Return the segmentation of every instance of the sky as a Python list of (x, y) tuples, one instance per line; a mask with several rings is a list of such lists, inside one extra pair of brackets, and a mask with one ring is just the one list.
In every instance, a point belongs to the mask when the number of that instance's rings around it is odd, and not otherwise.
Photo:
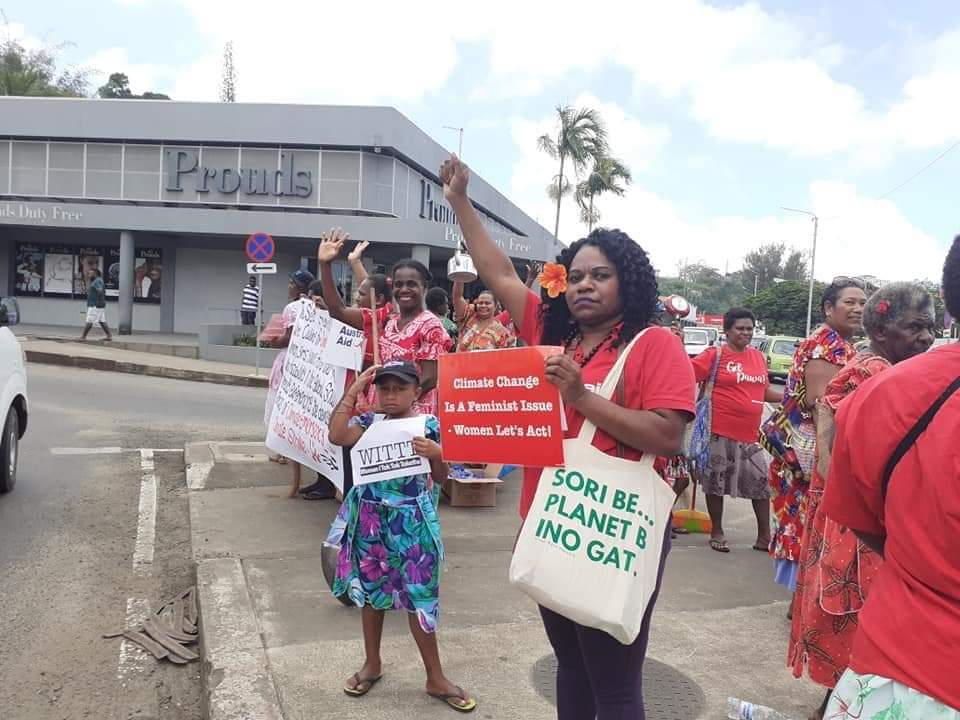
[[(746, 252), (772, 241), (809, 252), (813, 233), (812, 218), (781, 207), (804, 209), (820, 217), (814, 274), (825, 281), (836, 275), (872, 275), (885, 280), (939, 279), (945, 253), (958, 228), (955, 193), (960, 149), (960, 7), (953, 0), (901, 2), (811, 0), (747, 2), (688, 0), (567, 2), (401, 3), (375, 0), (347, 3), (289, 1), (269, 4), (239, 0), (97, 0), (93, 2), (0, 0), (11, 33), (27, 44), (64, 44), (61, 61), (94, 69), (93, 89), (112, 72), (126, 72), (134, 92), (163, 91), (177, 100), (218, 100), (224, 44), (234, 42), (238, 102), (389, 105), (397, 108), (441, 144), (456, 151), (458, 134), (444, 126), (464, 127), (463, 156), (470, 167), (552, 231), (555, 212), (546, 190), (557, 164), (537, 149), (536, 137), (553, 130), (557, 104), (598, 109), (607, 123), (612, 153), (630, 167), (634, 179), (624, 197), (598, 197), (601, 225), (621, 228), (643, 246), (662, 275), (674, 275), (682, 262), (704, 262), (726, 272), (740, 269)], [(562, 208), (559, 238), (567, 243), (587, 233), (569, 199)]]

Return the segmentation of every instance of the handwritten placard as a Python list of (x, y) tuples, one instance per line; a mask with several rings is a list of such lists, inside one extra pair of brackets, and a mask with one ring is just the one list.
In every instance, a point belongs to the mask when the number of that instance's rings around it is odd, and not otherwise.
[(544, 358), (562, 352), (562, 348), (538, 346), (502, 350), (441, 355), (438, 366), (439, 408), (444, 461), (456, 462), (496, 463), (538, 466), (563, 466), (563, 433), (562, 410), (558, 388), (545, 380)]
[(347, 369), (322, 360), (333, 321), (325, 310), (320, 310), (312, 303), (303, 300), (303, 305), (293, 328), (284, 363), (283, 379), (277, 391), (266, 439), (267, 448), (325, 475), (342, 491), (344, 476), (343, 450), (329, 442), (329, 425), (333, 410), (344, 393)]
[(354, 484), (359, 485), (421, 474), (430, 474), (430, 465), (427, 459), (415, 454), (411, 441), (417, 437), (424, 437), (426, 416), (376, 421), (369, 427), (351, 451)]

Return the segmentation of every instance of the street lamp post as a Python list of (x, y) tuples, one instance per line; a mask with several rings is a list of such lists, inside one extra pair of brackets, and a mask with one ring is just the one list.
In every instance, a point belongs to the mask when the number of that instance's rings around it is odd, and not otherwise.
[(818, 225), (818, 216), (811, 211), (780, 206), (782, 210), (804, 214), (810, 216), (813, 222), (813, 236), (810, 267), (810, 271), (806, 328), (806, 335), (809, 336), (811, 332), (812, 316), (813, 298), (815, 278), (814, 277), (816, 252)]

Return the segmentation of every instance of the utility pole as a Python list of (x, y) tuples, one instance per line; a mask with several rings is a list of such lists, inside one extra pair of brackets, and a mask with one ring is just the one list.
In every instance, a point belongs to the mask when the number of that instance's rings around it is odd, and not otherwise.
[(446, 129), (458, 132), (459, 137), (458, 146), (458, 157), (462, 159), (462, 150), (463, 140), (464, 128), (460, 127), (446, 126), (442, 126)]
[(811, 331), (814, 284), (815, 282), (814, 276), (818, 227), (818, 216), (811, 211), (780, 206), (782, 210), (794, 212), (807, 215), (812, 218), (813, 226), (813, 236), (811, 256), (807, 316), (806, 325), (806, 335), (809, 336)]

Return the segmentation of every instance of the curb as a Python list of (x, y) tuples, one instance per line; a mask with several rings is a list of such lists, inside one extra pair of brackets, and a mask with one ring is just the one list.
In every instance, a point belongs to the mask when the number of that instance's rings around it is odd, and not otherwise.
[(266, 377), (244, 376), (167, 367), (160, 365), (151, 365), (122, 361), (106, 358), (76, 356), (25, 349), (26, 359), (30, 362), (125, 373), (234, 386), (267, 388), (270, 381)]
[(268, 660), (247, 588), (241, 560), (234, 558), (197, 560), (197, 578), (201, 648), (201, 687), (204, 717), (213, 720), (284, 720), (277, 691), (270, 673)]

